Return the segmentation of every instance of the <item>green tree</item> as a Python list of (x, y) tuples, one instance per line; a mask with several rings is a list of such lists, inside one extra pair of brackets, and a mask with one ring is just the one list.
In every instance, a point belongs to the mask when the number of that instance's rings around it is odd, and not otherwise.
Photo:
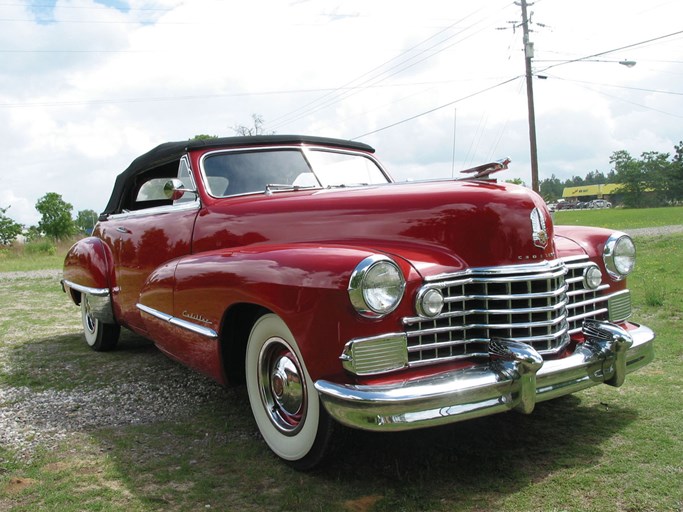
[(527, 186), (521, 178), (511, 178), (513, 179), (508, 179), (504, 181), (507, 183), (514, 184), (522, 186)]
[(674, 146), (675, 151), (670, 168), (670, 187), (672, 199), (675, 202), (679, 202), (683, 201), (683, 140), (679, 144)]
[(196, 135), (189, 140), (193, 141), (197, 141), (208, 140), (219, 138), (215, 135), (202, 134), (198, 134)]
[(626, 150), (621, 150), (613, 153), (609, 160), (616, 174), (616, 179), (620, 186), (616, 193), (623, 194), (625, 205), (631, 207), (643, 207), (645, 204), (645, 192), (647, 185), (643, 170), (642, 163), (635, 159)]
[(562, 197), (564, 186), (560, 180), (553, 174), (550, 178), (545, 179), (540, 182), (540, 191), (541, 195), (546, 202), (551, 202), (556, 200)]
[(673, 199), (673, 192), (671, 189), (671, 176), (672, 164), (669, 160), (670, 154), (655, 152), (646, 152), (641, 155), (641, 164), (646, 190), (652, 198), (650, 201), (644, 201), (647, 206), (664, 204)]
[(53, 192), (47, 193), (37, 201), (35, 208), (41, 215), (41, 219), (38, 225), (39, 230), (47, 236), (56, 240), (60, 240), (68, 237), (75, 233), (76, 229), (71, 213), (73, 206), (63, 200), (61, 195)]
[(22, 231), (22, 226), (6, 215), (6, 213), (10, 206), (3, 208), (0, 207), (0, 245), (10, 245)]
[(607, 179), (605, 175), (601, 172), (597, 170), (588, 173), (584, 181), (585, 185), (592, 185), (603, 184), (607, 183)]
[(87, 234), (91, 234), (98, 219), (98, 215), (95, 211), (90, 209), (89, 209), (79, 211), (76, 218), (75, 223), (76, 228), (81, 232)]

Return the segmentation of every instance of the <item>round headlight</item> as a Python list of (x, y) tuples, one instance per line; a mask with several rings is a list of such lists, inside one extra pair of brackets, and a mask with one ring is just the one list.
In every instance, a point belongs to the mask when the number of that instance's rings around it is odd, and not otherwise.
[(594, 265), (587, 267), (584, 273), (584, 286), (589, 289), (593, 290), (598, 288), (602, 281), (602, 273), (597, 265)]
[(444, 298), (442, 292), (436, 288), (423, 288), (418, 294), (416, 304), (416, 309), (421, 316), (432, 318), (440, 314), (444, 305)]
[(361, 315), (373, 318), (383, 316), (393, 311), (398, 305), (402, 299), (405, 287), (405, 280), (398, 266), (388, 257), (379, 255), (374, 255), (366, 258), (358, 264), (351, 277), (348, 289), (350, 299), (354, 307)]
[(604, 248), (603, 258), (607, 270), (610, 276), (616, 280), (620, 280), (630, 274), (635, 265), (636, 250), (633, 241), (628, 235), (621, 233), (613, 233), (607, 241)]

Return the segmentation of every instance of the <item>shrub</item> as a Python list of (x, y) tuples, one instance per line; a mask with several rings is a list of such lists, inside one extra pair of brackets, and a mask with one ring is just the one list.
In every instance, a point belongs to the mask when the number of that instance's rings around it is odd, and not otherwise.
[(56, 248), (53, 242), (45, 239), (30, 242), (24, 245), (24, 255), (56, 255)]

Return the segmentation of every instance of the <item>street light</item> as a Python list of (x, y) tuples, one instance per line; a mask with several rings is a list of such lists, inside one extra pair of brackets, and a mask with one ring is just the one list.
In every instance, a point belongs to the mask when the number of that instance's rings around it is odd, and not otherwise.
[[(524, 38), (525, 48), (525, 59), (528, 111), (529, 127), (532, 188), (536, 193), (540, 192), (537, 147), (534, 99), (533, 95), (532, 74), (531, 62), (533, 57), (533, 43), (529, 42), (528, 37), (528, 32), (525, 30)], [(563, 61), (554, 61), (559, 63), (548, 67), (547, 69), (563, 64), (577, 62), (615, 62), (626, 67), (631, 68), (636, 65), (636, 61), (624, 59), (620, 61), (599, 60), (586, 58)], [(526, 0), (522, 0), (523, 13), (523, 17), (526, 22)], [(535, 75), (540, 79), (547, 79), (547, 75)]]

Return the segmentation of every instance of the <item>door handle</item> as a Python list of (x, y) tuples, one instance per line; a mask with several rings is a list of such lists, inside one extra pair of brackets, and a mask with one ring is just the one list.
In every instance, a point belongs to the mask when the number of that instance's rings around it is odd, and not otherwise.
[(125, 234), (130, 234), (133, 232), (128, 229), (124, 227), (120, 226), (118, 226), (117, 228), (116, 226), (116, 231)]

